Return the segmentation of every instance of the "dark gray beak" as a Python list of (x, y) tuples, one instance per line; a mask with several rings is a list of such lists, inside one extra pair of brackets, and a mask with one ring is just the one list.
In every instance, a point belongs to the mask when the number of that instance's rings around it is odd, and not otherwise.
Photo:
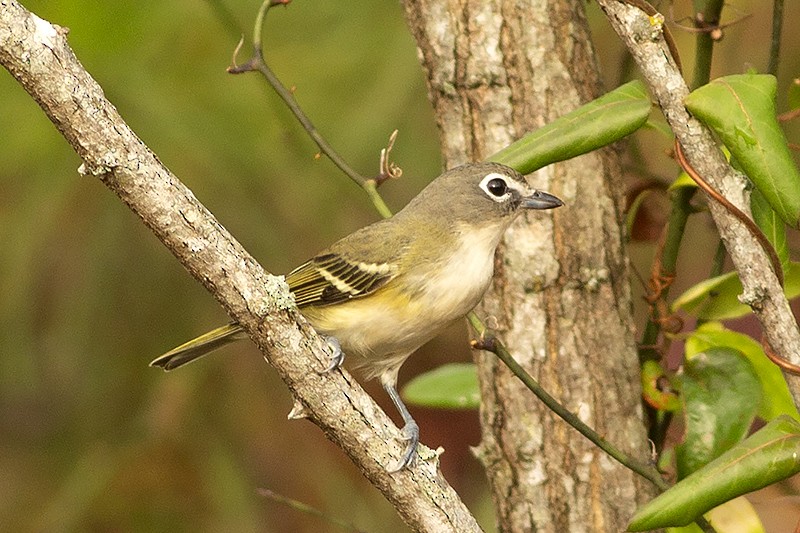
[(550, 209), (559, 207), (563, 205), (563, 202), (555, 196), (544, 191), (534, 190), (532, 194), (522, 198), (521, 207), (527, 209)]

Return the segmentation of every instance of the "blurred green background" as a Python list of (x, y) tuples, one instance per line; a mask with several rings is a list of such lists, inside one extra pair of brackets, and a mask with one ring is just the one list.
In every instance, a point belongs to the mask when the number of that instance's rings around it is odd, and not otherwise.
[[(149, 361), (172, 347), (227, 320), (215, 301), (192, 279), (128, 209), (97, 180), (77, 175), (80, 161), (34, 103), (5, 71), (0, 74), (0, 474), (0, 531), (331, 531), (334, 526), (260, 496), (260, 487), (312, 505), (365, 531), (404, 530), (394, 511), (317, 428), (307, 422), (285, 420), (292, 400), (282, 383), (247, 342), (170, 375), (147, 367)], [(69, 28), (73, 49), (138, 135), (270, 272), (285, 273), (330, 242), (378, 218), (363, 193), (323, 158), (257, 74), (234, 76), (225, 73), (237, 40), (212, 6), (201, 0), (117, 2), (29, 0), (22, 3), (43, 18)], [(404, 170), (404, 177), (381, 188), (391, 208), (398, 209), (440, 170), (437, 135), (414, 45), (397, 1), (312, 2), (297, 0), (289, 7), (272, 10), (265, 39), (268, 61), (327, 138), (354, 167), (369, 175), (377, 172), (378, 154), (393, 129), (401, 130), (393, 158)], [(426, 445), (446, 447), (442, 469), (487, 529), (494, 527), (485, 479), (469, 448), (480, 440), (476, 413), (414, 409)], [(765, 66), (771, 2), (740, 2), (737, 8), (754, 14), (745, 27), (733, 27), (720, 47), (717, 75)], [(400, 381), (446, 362), (469, 360), (464, 325), (458, 325), (405, 366)], [(590, 13), (609, 87), (617, 83), (623, 53), (593, 4)], [(227, 7), (249, 38), (258, 0), (228, 0)], [(676, 169), (662, 153), (668, 142), (656, 141), (644, 155), (666, 180)], [(800, 73), (800, 54), (792, 53), (782, 67), (781, 88)], [(707, 223), (696, 223), (699, 243), (714, 242)], [(634, 245), (631, 251), (646, 264), (652, 244)], [(796, 32), (786, 32), (786, 50), (800, 50)], [(381, 405), (390, 405), (378, 386), (366, 384)], [(786, 21), (800, 18), (795, 3), (789, 3)], [(651, 208), (657, 225), (661, 209)], [(688, 46), (692, 35), (678, 36)]]

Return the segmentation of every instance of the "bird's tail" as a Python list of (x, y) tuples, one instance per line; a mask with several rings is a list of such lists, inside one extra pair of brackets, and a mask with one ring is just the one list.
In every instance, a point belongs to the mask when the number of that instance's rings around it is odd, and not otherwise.
[(224, 326), (217, 328), (187, 342), (173, 349), (152, 361), (149, 366), (157, 366), (162, 368), (166, 371), (172, 370), (203, 356), (223, 346), (240, 339), (246, 338), (242, 328), (237, 323), (231, 323)]

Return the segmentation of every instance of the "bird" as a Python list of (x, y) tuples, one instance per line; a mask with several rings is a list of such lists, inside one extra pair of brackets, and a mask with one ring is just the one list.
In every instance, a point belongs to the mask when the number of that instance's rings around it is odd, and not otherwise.
[[(327, 371), (337, 368), (346, 354), (355, 361), (366, 379), (378, 379), (402, 418), (401, 436), (406, 445), (394, 472), (413, 464), (419, 440), (419, 428), (397, 391), (398, 372), (409, 356), (455, 321), (470, 312), (481, 300), (493, 277), (495, 251), (506, 229), (523, 211), (552, 209), (564, 205), (557, 196), (530, 187), (523, 175), (508, 166), (491, 162), (479, 162), (454, 167), (433, 180), (397, 214), (363, 227), (337, 241), (286, 275), (285, 280), (294, 296), (297, 307), (318, 333), (328, 341), (333, 353)], [(151, 365), (170, 371), (237, 340), (248, 338), (239, 324), (229, 323), (178, 346), (152, 361)]]

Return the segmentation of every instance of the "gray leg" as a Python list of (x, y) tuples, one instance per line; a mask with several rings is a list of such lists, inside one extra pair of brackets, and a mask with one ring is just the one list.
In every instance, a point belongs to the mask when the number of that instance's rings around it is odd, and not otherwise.
[(320, 373), (324, 374), (341, 367), (344, 361), (345, 355), (338, 340), (333, 336), (322, 335), (328, 345), (331, 349), (331, 357), (328, 366)]
[(394, 383), (383, 382), (383, 386), (386, 391), (401, 415), (405, 424), (401, 430), (403, 437), (407, 444), (402, 457), (398, 465), (389, 472), (393, 473), (401, 470), (407, 467), (414, 461), (416, 454), (416, 449), (419, 442), (419, 428), (417, 424), (402, 401)]

